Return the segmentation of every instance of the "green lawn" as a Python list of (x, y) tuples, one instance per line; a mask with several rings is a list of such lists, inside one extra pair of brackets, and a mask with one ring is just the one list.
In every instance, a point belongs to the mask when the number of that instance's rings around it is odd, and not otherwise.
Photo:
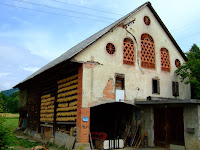
[(8, 113), (0, 113), (0, 116), (3, 116), (5, 119), (4, 125), (5, 123), (5, 125), (10, 127), (14, 130), (18, 128), (19, 118), (19, 114), (14, 113), (16, 114)]
[(7, 124), (5, 125), (10, 127), (14, 130), (18, 128), (19, 118), (20, 117), (13, 117), (9, 118), (5, 118), (5, 122), (3, 123)]

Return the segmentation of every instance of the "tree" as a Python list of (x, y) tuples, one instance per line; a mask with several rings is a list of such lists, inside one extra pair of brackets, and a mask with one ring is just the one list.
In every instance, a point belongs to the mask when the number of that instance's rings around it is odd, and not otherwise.
[(192, 98), (200, 98), (200, 50), (199, 48), (195, 43), (190, 50), (189, 52), (185, 53), (187, 58), (188, 58), (188, 61), (186, 62), (178, 68), (175, 72), (176, 74), (180, 76), (181, 80), (182, 81), (186, 84), (191, 84), (192, 96)]
[(1, 91), (0, 93), (0, 113), (5, 112), (6, 112), (6, 97)]
[(7, 98), (7, 111), (11, 113), (18, 113), (19, 111), (19, 92), (16, 92), (14, 93), (8, 97)]

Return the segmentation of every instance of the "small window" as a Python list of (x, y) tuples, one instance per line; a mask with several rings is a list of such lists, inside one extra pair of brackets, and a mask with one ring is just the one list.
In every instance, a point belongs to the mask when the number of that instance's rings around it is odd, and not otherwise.
[(144, 22), (146, 25), (150, 25), (150, 18), (147, 16), (144, 17)]
[(178, 69), (181, 65), (181, 64), (180, 60), (176, 59), (175, 61), (175, 65)]
[(114, 54), (115, 52), (115, 47), (112, 43), (108, 43), (106, 46), (106, 51), (110, 54)]
[(124, 75), (122, 74), (117, 74), (116, 77), (116, 89), (123, 90), (125, 89), (124, 82)]
[(159, 80), (157, 79), (152, 79), (152, 94), (160, 94), (160, 89)]
[(173, 96), (177, 97), (178, 95), (179, 97), (179, 83), (177, 82), (172, 82), (172, 92)]

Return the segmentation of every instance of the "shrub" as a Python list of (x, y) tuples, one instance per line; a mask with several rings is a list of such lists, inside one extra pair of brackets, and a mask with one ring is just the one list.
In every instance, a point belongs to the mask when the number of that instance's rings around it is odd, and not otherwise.
[(12, 129), (5, 124), (4, 121), (5, 121), (4, 117), (0, 116), (0, 149), (6, 149), (10, 146), (15, 142), (15, 137), (14, 137)]

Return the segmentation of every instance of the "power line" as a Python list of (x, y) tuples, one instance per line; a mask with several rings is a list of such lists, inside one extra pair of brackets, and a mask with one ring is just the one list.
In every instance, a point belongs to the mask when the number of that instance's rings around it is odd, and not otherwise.
[(69, 10), (61, 8), (50, 6), (48, 5), (40, 4), (28, 1), (22, 0), (13, 0), (21, 3), (31, 4), (32, 5), (40, 6), (53, 9), (58, 10), (69, 12), (75, 13), (79, 14), (86, 15), (94, 17), (102, 18), (103, 19), (114, 20), (116, 19), (101, 16), (91, 14), (87, 13), (85, 13), (77, 11)]
[(10, 7), (20, 8), (28, 10), (37, 11), (38, 12), (47, 13), (51, 14), (56, 15), (67, 17), (69, 17), (81, 19), (93, 21), (102, 22), (109, 23), (111, 23), (106, 21), (100, 20), (98, 20), (86, 18), (74, 16), (62, 14), (50, 12), (49, 11), (45, 11), (36, 9), (28, 8), (19, 6), (9, 5), (11, 4), (0, 3), (0, 5), (2, 5)]
[(82, 6), (78, 5), (65, 2), (57, 0), (51, 0), (59, 3), (61, 3), (69, 5), (78, 7), (91, 10), (97, 11), (105, 13), (112, 14), (120, 16), (123, 16), (121, 14), (113, 13), (109, 12), (96, 9)]
[(198, 22), (200, 21), (200, 20), (196, 20), (198, 21), (195, 21), (191, 23), (187, 24), (185, 26), (179, 27), (178, 29), (174, 29), (171, 31), (175, 33), (180, 31), (191, 26), (192, 25), (193, 25)]

